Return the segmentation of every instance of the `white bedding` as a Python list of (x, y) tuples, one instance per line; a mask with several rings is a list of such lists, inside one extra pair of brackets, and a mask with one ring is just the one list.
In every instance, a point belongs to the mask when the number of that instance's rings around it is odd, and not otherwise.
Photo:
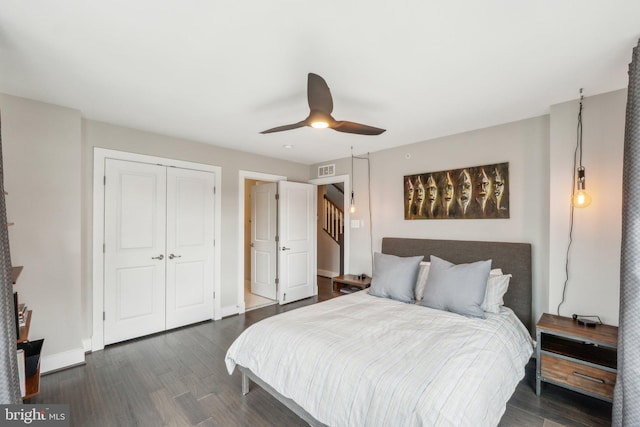
[(487, 314), (487, 319), (474, 319), (447, 312), (372, 296), (363, 291), (273, 316), (251, 326), (239, 336), (228, 350), (225, 361), (230, 375), (237, 364), (249, 369), (284, 396), (292, 399), (320, 422), (330, 426), (492, 426), (497, 425), (517, 384), (524, 377), (524, 368), (533, 351), (534, 344), (528, 332), (510, 309), (502, 309), (500, 314)]

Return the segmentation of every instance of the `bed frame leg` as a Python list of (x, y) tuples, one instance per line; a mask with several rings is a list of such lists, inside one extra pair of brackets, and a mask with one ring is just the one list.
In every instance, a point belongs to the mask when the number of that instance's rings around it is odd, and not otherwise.
[(243, 395), (247, 395), (249, 391), (249, 379), (246, 373), (244, 371), (242, 374), (242, 393)]

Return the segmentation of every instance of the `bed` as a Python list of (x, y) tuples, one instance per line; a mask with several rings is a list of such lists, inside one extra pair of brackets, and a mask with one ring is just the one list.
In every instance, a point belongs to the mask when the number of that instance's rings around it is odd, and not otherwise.
[(246, 329), (229, 348), (225, 361), (230, 375), (237, 367), (242, 373), (242, 393), (247, 394), (250, 379), (273, 395), (312, 426), (492, 426), (497, 425), (533, 351), (531, 296), (531, 248), (529, 244), (418, 239), (383, 238), (382, 253), (404, 258), (422, 256), (428, 261), (433, 254), (457, 265), (491, 259), (491, 267), (502, 269), (501, 275), (511, 275), (503, 306), (494, 312), (484, 312), (482, 318), (463, 316), (457, 313), (372, 295), (373, 288), (287, 312), (264, 320)]

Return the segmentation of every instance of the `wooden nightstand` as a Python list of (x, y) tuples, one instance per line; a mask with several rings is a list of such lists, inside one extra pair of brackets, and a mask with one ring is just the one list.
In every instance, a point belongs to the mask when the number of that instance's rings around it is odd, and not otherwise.
[(558, 316), (544, 313), (536, 325), (537, 345), (536, 395), (540, 395), (543, 382), (547, 382), (591, 396), (611, 402), (613, 397), (613, 391), (617, 375), (617, 347), (618, 327), (601, 324), (593, 328), (580, 325), (571, 318)]
[(363, 279), (360, 278), (360, 276), (347, 274), (332, 278), (332, 287), (334, 292), (339, 293), (341, 292), (346, 293), (351, 293), (349, 292), (344, 292), (343, 289), (348, 289), (352, 287), (362, 289), (368, 288), (371, 283), (371, 278), (367, 276)]

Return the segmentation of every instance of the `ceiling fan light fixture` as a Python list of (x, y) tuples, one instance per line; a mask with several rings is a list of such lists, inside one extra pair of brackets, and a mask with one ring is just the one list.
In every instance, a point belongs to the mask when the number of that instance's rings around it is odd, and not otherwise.
[(346, 121), (336, 121), (331, 115), (333, 108), (333, 102), (330, 90), (323, 78), (313, 73), (308, 73), (307, 96), (310, 112), (306, 119), (299, 122), (273, 128), (265, 130), (259, 133), (265, 134), (296, 129), (307, 126), (318, 129), (330, 128), (340, 132), (364, 135), (379, 135), (386, 130), (358, 123)]
[(328, 128), (330, 124), (331, 118), (329, 114), (325, 112), (316, 110), (311, 110), (308, 119), (309, 126), (317, 129), (321, 129)]
[(325, 121), (319, 120), (311, 123), (311, 127), (318, 129), (323, 129), (328, 127), (329, 126), (327, 122)]

